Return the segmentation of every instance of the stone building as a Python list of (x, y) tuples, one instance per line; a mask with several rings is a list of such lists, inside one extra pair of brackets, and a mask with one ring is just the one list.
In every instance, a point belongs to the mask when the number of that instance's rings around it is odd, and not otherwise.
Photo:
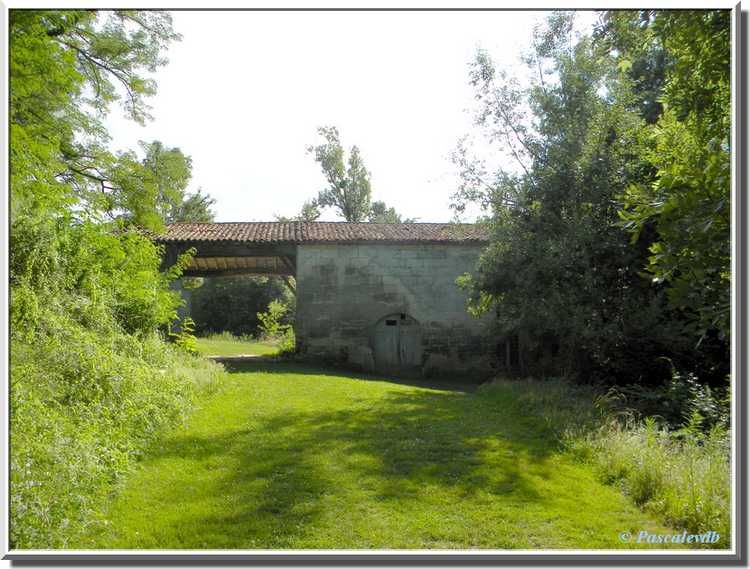
[(385, 373), (434, 375), (444, 372), (481, 372), (489, 369), (491, 349), (485, 320), (470, 316), (465, 309), (465, 295), (456, 285), (456, 277), (473, 270), (487, 239), (482, 230), (475, 225), (422, 223), (386, 224), (335, 222), (251, 222), (247, 223), (184, 223), (171, 225), (157, 240), (166, 246), (166, 263), (172, 262), (181, 251), (193, 246), (198, 252), (184, 276), (214, 276), (247, 273), (295, 277), (297, 298), (296, 339), (300, 356), (343, 364), (363, 370)]

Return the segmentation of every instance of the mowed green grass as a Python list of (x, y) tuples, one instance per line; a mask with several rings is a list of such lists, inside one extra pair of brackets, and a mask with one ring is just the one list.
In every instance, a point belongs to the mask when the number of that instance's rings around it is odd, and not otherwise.
[(278, 347), (275, 343), (255, 341), (252, 342), (239, 339), (232, 339), (221, 336), (216, 337), (202, 338), (197, 338), (197, 349), (200, 354), (210, 356), (270, 355), (275, 355), (278, 351)]
[(509, 390), (467, 392), (438, 389), (310, 368), (290, 363), (250, 362), (228, 375), (227, 383), (192, 414), (188, 422), (156, 443), (110, 504), (106, 525), (99, 524), (71, 548), (247, 549), (364, 548), (393, 549), (432, 548), (617, 548), (634, 546), (621, 542), (620, 533), (644, 530), (670, 532), (638, 509), (614, 487), (600, 484), (590, 467), (558, 452), (558, 447), (541, 426), (542, 421), (524, 414)]

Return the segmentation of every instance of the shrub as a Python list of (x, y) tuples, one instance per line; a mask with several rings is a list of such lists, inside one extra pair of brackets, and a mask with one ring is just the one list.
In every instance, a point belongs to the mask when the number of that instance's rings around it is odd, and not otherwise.
[(87, 329), (64, 315), (47, 316), (45, 323), (52, 333), (38, 335), (33, 342), (12, 340), (11, 362), (10, 539), (12, 548), (64, 548), (70, 537), (97, 520), (108, 492), (141, 454), (148, 443), (164, 428), (182, 419), (190, 409), (197, 393), (215, 384), (222, 368), (212, 363), (185, 355), (167, 345), (158, 335), (152, 334), (139, 338), (112, 330), (107, 333)]
[(191, 317), (185, 317), (180, 323), (178, 332), (170, 332), (169, 336), (176, 346), (190, 354), (194, 355), (198, 353), (197, 343), (197, 339), (193, 333), (195, 330), (195, 324)]
[(274, 300), (269, 303), (266, 312), (257, 312), (257, 317), (260, 323), (258, 328), (264, 336), (268, 338), (278, 338), (284, 334), (289, 329), (290, 325), (283, 324), (282, 320), (288, 311), (288, 306), (278, 300)]
[(640, 410), (643, 414), (657, 416), (670, 425), (680, 426), (690, 421), (696, 412), (701, 416), (701, 426), (705, 432), (715, 425), (728, 427), (730, 419), (730, 409), (728, 379), (726, 385), (712, 389), (709, 385), (700, 382), (694, 373), (682, 373), (672, 365), (670, 380), (662, 385), (647, 389), (640, 385), (628, 385), (618, 388), (619, 392), (627, 398), (629, 405)]
[(290, 326), (288, 326), (280, 338), (279, 345), (279, 355), (283, 357), (284, 356), (289, 356), (295, 352), (296, 342), (295, 336), (293, 328)]
[(260, 323), (259, 327), (265, 339), (279, 341), (279, 354), (283, 356), (292, 354), (295, 349), (295, 337), (293, 325), (284, 323), (285, 317), (289, 311), (289, 306), (277, 300), (274, 300), (269, 303), (267, 311), (262, 313), (258, 313), (257, 316)]
[[(198, 392), (214, 384), (222, 369), (168, 345), (157, 330), (169, 324), (181, 299), (167, 285), (179, 272), (184, 259), (166, 273), (159, 272), (159, 248), (135, 232), (84, 222), (71, 226), (29, 216), (19, 216), (12, 228), (10, 295), (10, 441), (10, 543), (12, 548), (65, 548), (69, 538), (98, 520), (108, 493), (158, 433), (186, 416)], [(189, 348), (189, 338), (183, 336), (177, 343)]]

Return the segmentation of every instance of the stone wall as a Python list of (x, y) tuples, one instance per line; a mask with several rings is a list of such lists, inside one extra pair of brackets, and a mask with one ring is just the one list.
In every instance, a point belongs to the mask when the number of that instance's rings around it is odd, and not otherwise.
[(435, 244), (305, 244), (299, 246), (297, 257), (297, 343), (301, 355), (349, 365), (367, 371), (375, 371), (374, 333), (388, 315), (407, 315), (416, 320), (419, 327), (421, 343), (419, 372), (427, 376), (451, 373), (486, 374), (491, 363), (488, 335), (485, 330), (487, 319), (478, 319), (467, 314), (464, 293), (454, 283), (459, 275), (473, 270), (482, 248), (477, 245)]

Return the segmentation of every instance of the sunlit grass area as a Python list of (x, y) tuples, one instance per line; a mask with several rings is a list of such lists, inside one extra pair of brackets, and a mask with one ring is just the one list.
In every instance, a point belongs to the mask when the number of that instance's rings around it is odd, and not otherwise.
[(625, 532), (635, 535), (642, 530), (672, 532), (636, 508), (616, 487), (600, 483), (592, 467), (563, 452), (540, 418), (525, 413), (512, 389), (497, 388), (466, 391), (389, 381), (290, 364), (259, 362), (244, 363), (228, 375), (223, 389), (205, 400), (187, 423), (157, 442), (111, 504), (106, 524), (96, 524), (82, 541), (69, 547), (94, 548), (545, 548), (615, 548), (635, 546), (619, 537)]
[(208, 356), (230, 356), (253, 355), (275, 355), (279, 350), (278, 344), (271, 341), (263, 341), (237, 337), (224, 333), (197, 339), (197, 348), (200, 354)]

